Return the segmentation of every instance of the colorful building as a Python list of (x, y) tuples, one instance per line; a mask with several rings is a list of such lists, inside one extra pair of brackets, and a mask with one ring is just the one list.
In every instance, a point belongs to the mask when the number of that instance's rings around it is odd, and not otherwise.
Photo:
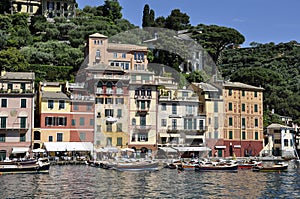
[(34, 96), (35, 98), (34, 86), (35, 74), (30, 72), (24, 72), (20, 73), (16, 72), (8, 72), (2, 71), (0, 78), (0, 87), (1, 85), (0, 94), (1, 107), (0, 112), (0, 161), (8, 157), (21, 157), (26, 155), (26, 153), (30, 151), (32, 144), (32, 131), (34, 123)]

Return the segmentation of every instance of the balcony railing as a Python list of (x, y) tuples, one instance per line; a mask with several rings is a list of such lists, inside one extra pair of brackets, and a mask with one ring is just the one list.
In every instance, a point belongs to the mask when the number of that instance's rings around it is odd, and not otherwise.
[(152, 98), (151, 94), (150, 96), (144, 95), (135, 95), (134, 98), (138, 100), (151, 100)]
[(35, 92), (31, 89), (24, 89), (26, 90), (20, 89), (12, 89), (14, 90), (8, 89), (0, 89), (0, 94), (7, 94), (11, 93), (12, 94), (22, 94), (26, 93), (31, 94)]

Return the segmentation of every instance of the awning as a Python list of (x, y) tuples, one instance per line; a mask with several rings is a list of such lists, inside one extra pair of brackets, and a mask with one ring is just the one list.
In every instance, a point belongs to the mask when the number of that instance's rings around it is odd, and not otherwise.
[(120, 150), (123, 151), (135, 152), (135, 150), (131, 148), (124, 148)]
[(234, 148), (241, 148), (241, 145), (234, 145)]
[(226, 146), (215, 146), (216, 149), (226, 149)]
[(173, 148), (169, 147), (160, 147), (158, 148), (164, 151), (164, 152), (168, 153), (171, 152), (169, 153), (174, 152), (172, 153), (177, 152), (177, 150)]
[(28, 152), (29, 150), (29, 148), (23, 147), (14, 147), (12, 151), (13, 154), (24, 153)]
[(93, 149), (93, 144), (90, 142), (45, 142), (44, 145), (46, 149), (48, 152), (55, 151), (92, 151)]
[(190, 151), (211, 151), (211, 149), (207, 147), (172, 147), (174, 148), (181, 152)]

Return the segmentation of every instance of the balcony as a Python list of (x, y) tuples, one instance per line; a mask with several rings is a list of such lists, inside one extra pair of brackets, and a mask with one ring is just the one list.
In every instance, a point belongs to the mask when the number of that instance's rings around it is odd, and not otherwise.
[(152, 126), (150, 125), (136, 125), (135, 128), (135, 130), (140, 131), (149, 131), (150, 130)]
[(97, 88), (96, 90), (96, 94), (103, 94), (104, 92), (102, 88)]
[(151, 94), (150, 96), (142, 95), (135, 95), (134, 98), (138, 100), (151, 100), (152, 98)]
[(112, 89), (107, 89), (106, 92), (107, 95), (111, 95), (115, 93), (114, 92)]
[(109, 80), (129, 80), (129, 76), (127, 75), (116, 75), (110, 74), (112, 75), (104, 74), (95, 74), (94, 77), (94, 79)]
[(21, 89), (12, 89), (14, 90), (8, 89), (0, 89), (0, 94), (32, 94), (35, 92), (31, 89), (23, 89), (25, 90)]
[(95, 99), (95, 97), (91, 96), (85, 96), (79, 95), (81, 96), (77, 95), (71, 94), (70, 99), (74, 101), (94, 101)]

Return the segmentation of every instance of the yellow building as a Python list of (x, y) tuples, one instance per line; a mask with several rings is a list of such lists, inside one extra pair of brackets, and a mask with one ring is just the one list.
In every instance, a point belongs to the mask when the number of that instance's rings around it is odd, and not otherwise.
[(39, 86), (38, 99), (38, 115), (40, 122), (40, 126), (35, 129), (33, 134), (34, 148), (41, 148), (44, 142), (66, 142), (70, 141), (70, 130), (71, 116), (70, 109), (71, 111), (70, 101), (69, 97), (63, 92), (64, 90), (65, 83), (53, 82), (41, 82)]
[(225, 112), (224, 125), (224, 142), (219, 144), (224, 145), (225, 151), (225, 156), (231, 156), (235, 155), (240, 157), (249, 156), (255, 156), (259, 154), (263, 147), (263, 92), (264, 88), (249, 85), (237, 82), (225, 82), (221, 85), (223, 86), (224, 114)]
[(31, 15), (33, 15), (37, 13), (41, 5), (41, 1), (39, 0), (30, 0), (32, 1), (26, 0), (11, 0), (11, 14), (18, 13), (27, 13)]

